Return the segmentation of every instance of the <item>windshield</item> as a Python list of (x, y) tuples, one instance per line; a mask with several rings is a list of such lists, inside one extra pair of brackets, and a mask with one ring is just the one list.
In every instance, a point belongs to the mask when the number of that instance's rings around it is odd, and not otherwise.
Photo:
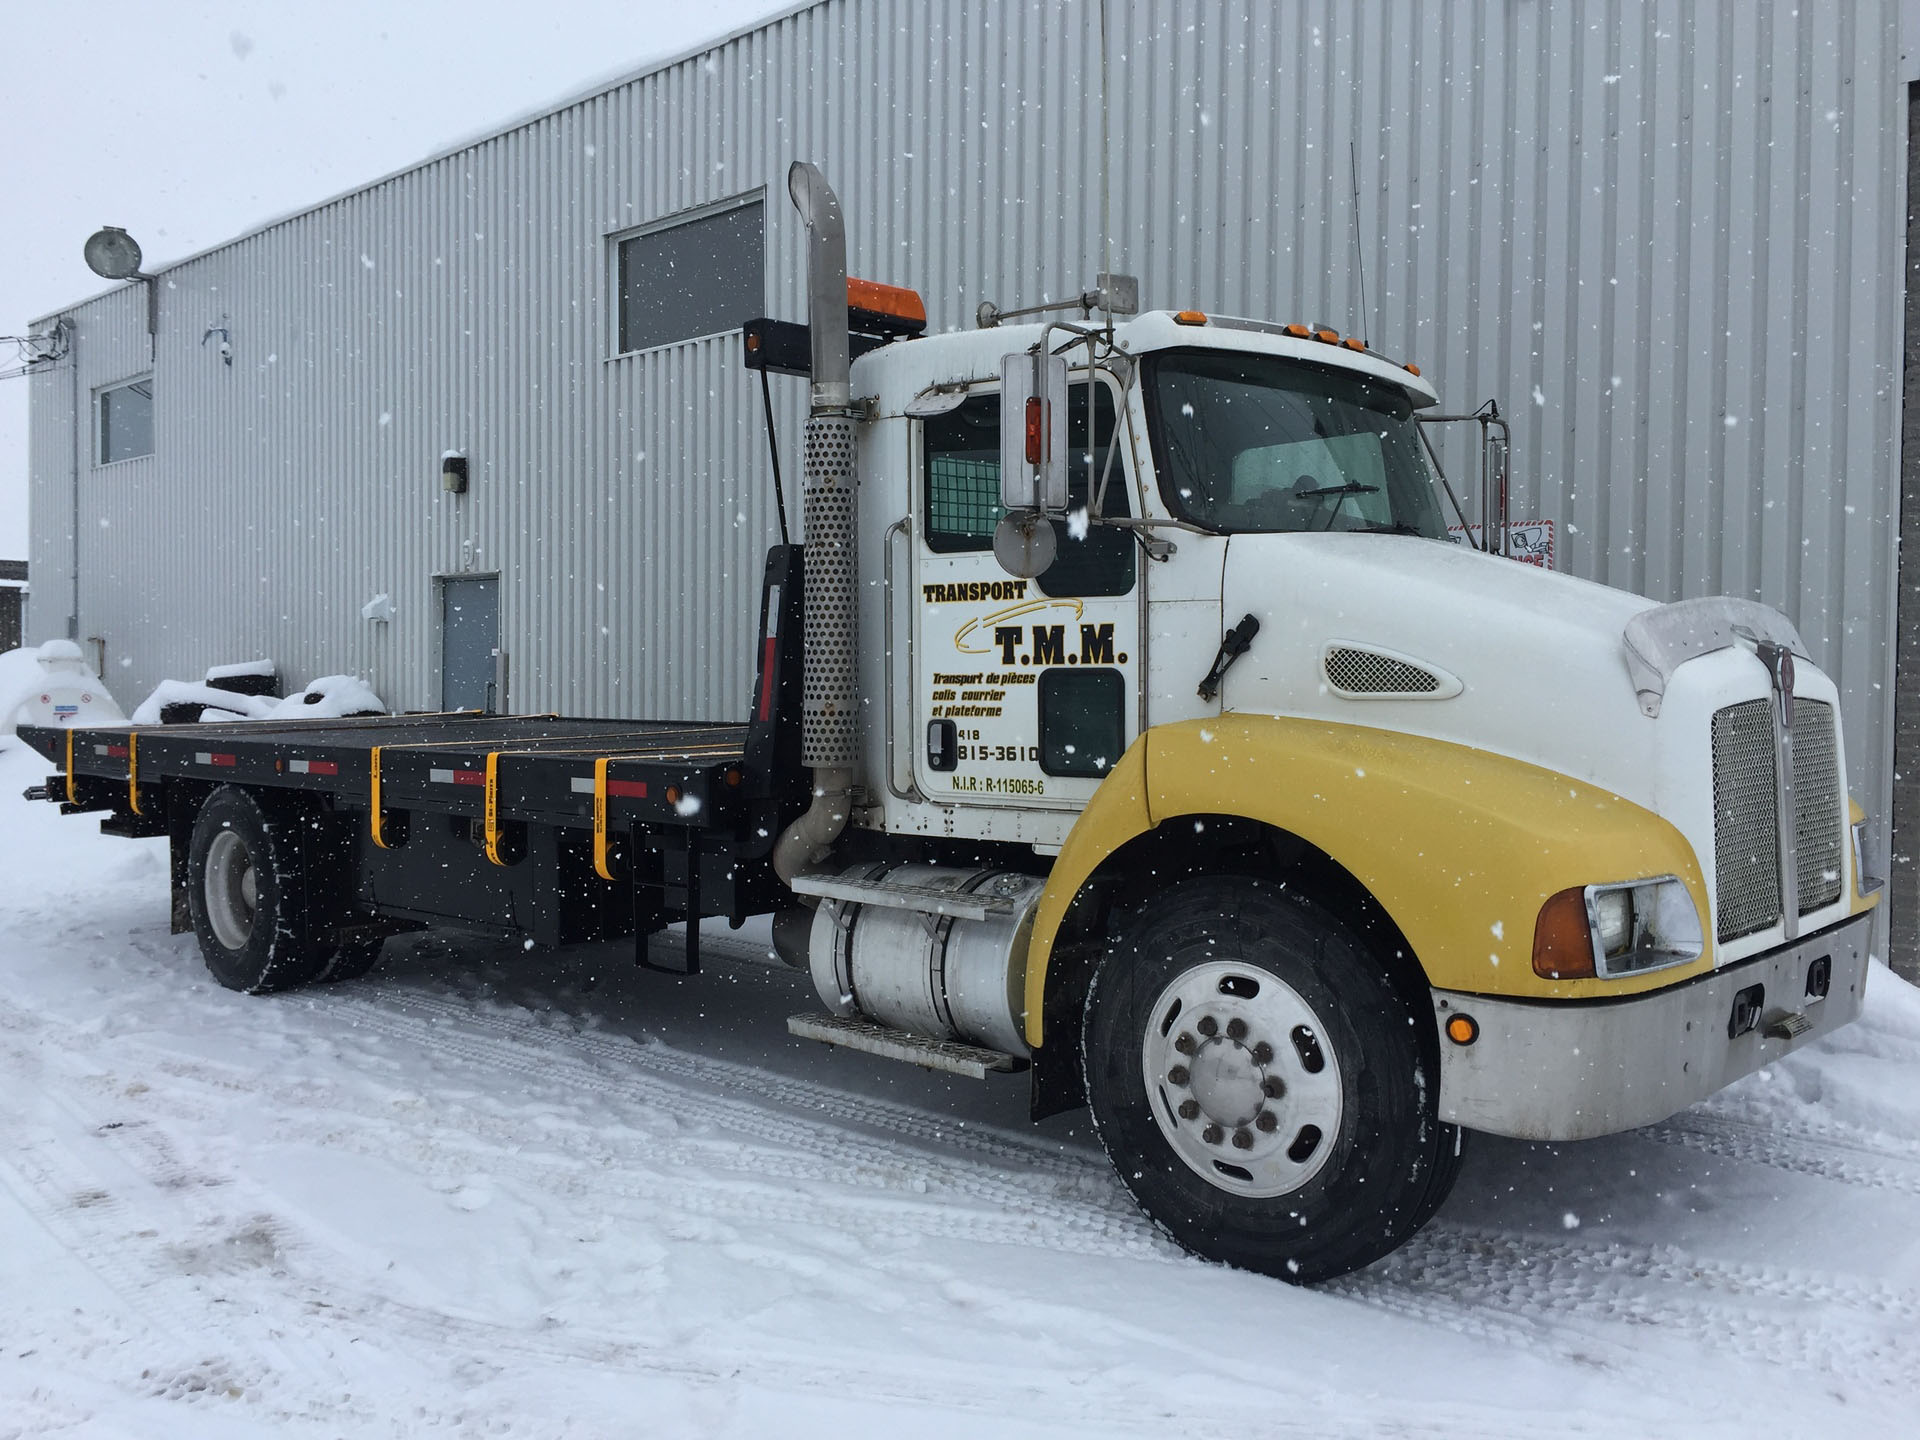
[(1162, 353), (1148, 358), (1145, 391), (1160, 491), (1175, 515), (1210, 530), (1225, 532), (1387, 531), (1443, 539), (1447, 534), (1410, 401), (1401, 389), (1354, 373), (1278, 357), (1226, 351), (1190, 350)]

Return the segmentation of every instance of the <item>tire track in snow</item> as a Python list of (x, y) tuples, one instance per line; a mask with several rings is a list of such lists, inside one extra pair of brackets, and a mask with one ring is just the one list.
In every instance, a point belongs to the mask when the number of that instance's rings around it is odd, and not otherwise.
[(1106, 1171), (1105, 1162), (1061, 1151), (1043, 1141), (988, 1127), (963, 1124), (932, 1112), (650, 1042), (594, 1031), (555, 1030), (528, 1012), (494, 1002), (478, 1002), (415, 991), (393, 991), (376, 1000), (341, 995), (336, 1003), (402, 1015), (421, 1014), (436, 1016), (501, 1038), (532, 1041), (544, 1047), (559, 1038), (575, 1051), (606, 1060), (628, 1071), (638, 1070), (749, 1096), (785, 1109), (815, 1114), (840, 1122), (878, 1129), (945, 1151), (959, 1150), (1070, 1179)]
[[(1860, 1333), (1873, 1321), (1920, 1322), (1920, 1304), (1913, 1297), (1842, 1281), (1689, 1257), (1663, 1247), (1588, 1245), (1529, 1235), (1478, 1231), (1436, 1223), (1374, 1269), (1326, 1287), (1332, 1293), (1425, 1322), (1519, 1345), (1539, 1345), (1542, 1327), (1557, 1320), (1647, 1323), (1653, 1314), (1717, 1348), (1801, 1369), (1809, 1362), (1808, 1338), (1798, 1322), (1783, 1324), (1728, 1313), (1721, 1302), (1704, 1300), (1702, 1290), (1721, 1297), (1821, 1305), (1851, 1312), (1831, 1323), (1840, 1370), (1856, 1378), (1879, 1379), (1880, 1362), (1887, 1348), (1872, 1334)], [(480, 1021), (503, 1044), (579, 1048), (624, 1064), (664, 1061), (677, 1072), (718, 1087), (740, 1082), (753, 1094), (782, 1100), (795, 1089), (781, 1076), (614, 1037), (566, 1034), (495, 1012)], [(918, 1139), (959, 1132), (1005, 1163), (1030, 1166), (1037, 1155), (1051, 1167), (1106, 1173), (1104, 1163), (1068, 1157), (991, 1132), (955, 1131), (927, 1114), (897, 1105), (881, 1106), (889, 1113), (868, 1117), (860, 1097), (819, 1087), (797, 1087), (819, 1093), (803, 1100), (861, 1123), (872, 1122)], [(421, 1009), (468, 1024), (474, 1015), (456, 1002), (434, 998)], [(1635, 1281), (1672, 1290), (1656, 1302), (1623, 1294), (1623, 1282)], [(1029, 1233), (1013, 1243), (1033, 1243), (1042, 1237)], [(1134, 1211), (1139, 1227), (1151, 1225)]]
[[(849, 1235), (903, 1238), (926, 1235), (1178, 1263), (1100, 1163), (909, 1109), (623, 1038), (558, 1030), (514, 1015), (480, 1014), (457, 1002), (407, 995), (397, 1005), (329, 996), (322, 1013), (346, 1015), (390, 1042), (571, 1090), (585, 1089), (762, 1143), (656, 1134), (626, 1126), (616, 1134), (541, 1132), (540, 1142), (566, 1154), (502, 1153), (527, 1138), (512, 1116), (483, 1117), (469, 1106), (460, 1121), (486, 1121), (471, 1147), (439, 1141), (440, 1162), (451, 1170), (482, 1169), (575, 1197), (607, 1192), (647, 1204), (788, 1223), (828, 1224)], [(1912, 1297), (1847, 1282), (1698, 1259), (1667, 1248), (1585, 1244), (1439, 1223), (1369, 1272), (1324, 1286), (1324, 1292), (1425, 1323), (1520, 1347), (1586, 1354), (1597, 1339), (1587, 1322), (1670, 1325), (1716, 1349), (1802, 1370), (1815, 1355), (1838, 1355), (1835, 1371), (1882, 1382), (1902, 1371), (1879, 1327), (1920, 1324), (1920, 1306)], [(799, 1102), (849, 1124), (894, 1130), (914, 1146), (905, 1151), (815, 1116), (782, 1116), (757, 1103), (701, 1092), (738, 1086), (756, 1101)], [(393, 1128), (392, 1110), (268, 1081), (274, 1100), (287, 1109), (355, 1110)], [(176, 1058), (164, 1069), (237, 1091), (258, 1091), (261, 1082)], [(1816, 1325), (1747, 1314), (1755, 1304), (1823, 1307)], [(976, 1156), (955, 1160), (917, 1147), (965, 1142)], [(714, 1185), (697, 1177), (718, 1167), (750, 1178)], [(1063, 1199), (1055, 1182), (1064, 1177), (1098, 1184)], [(647, 1176), (643, 1167), (665, 1163), (697, 1176)], [(828, 1186), (828, 1193), (794, 1191), (795, 1182)], [(369, 1153), (385, 1153), (378, 1136), (368, 1136)]]
[(1437, 1222), (1367, 1272), (1332, 1283), (1328, 1288), (1363, 1299), (1375, 1285), (1395, 1293), (1438, 1295), (1519, 1317), (1660, 1327), (1713, 1349), (1796, 1371), (1828, 1372), (1881, 1388), (1920, 1394), (1920, 1377), (1912, 1374), (1907, 1336), (1920, 1320), (1920, 1297), (1881, 1286), (1778, 1268), (1703, 1259), (1671, 1247), (1564, 1241)]
[(1634, 1133), (1659, 1142), (1858, 1187), (1896, 1190), (1920, 1196), (1920, 1152), (1905, 1153), (1878, 1145), (1865, 1135), (1804, 1125), (1761, 1123), (1710, 1110), (1694, 1109)]

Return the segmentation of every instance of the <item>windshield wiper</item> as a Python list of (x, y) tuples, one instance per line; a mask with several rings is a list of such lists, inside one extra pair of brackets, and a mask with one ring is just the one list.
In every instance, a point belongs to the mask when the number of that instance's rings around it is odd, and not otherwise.
[(1426, 533), (1416, 526), (1403, 520), (1386, 524), (1378, 524), (1355, 527), (1347, 533), (1384, 533), (1410, 535), (1426, 538)]
[(1318, 498), (1330, 495), (1339, 497), (1331, 509), (1326, 523), (1321, 529), (1330, 531), (1347, 498), (1354, 495), (1378, 493), (1379, 486), (1350, 481), (1343, 484), (1290, 492), (1297, 498)]

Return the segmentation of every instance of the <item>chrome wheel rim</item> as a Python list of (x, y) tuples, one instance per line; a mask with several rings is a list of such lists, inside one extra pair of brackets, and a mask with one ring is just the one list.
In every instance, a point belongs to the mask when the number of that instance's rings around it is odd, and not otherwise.
[(252, 934), (258, 893), (258, 881), (252, 857), (244, 841), (233, 830), (224, 830), (212, 840), (206, 859), (204, 893), (209, 923), (218, 942), (227, 950), (240, 950), (246, 946)]
[(1261, 968), (1229, 962), (1206, 962), (1179, 975), (1160, 993), (1151, 1007), (1142, 1047), (1143, 1078), (1156, 1125), (1183, 1163), (1213, 1186), (1239, 1196), (1258, 1198), (1286, 1194), (1309, 1182), (1327, 1164), (1339, 1132), (1344, 1106), (1340, 1069), (1317, 1013), (1293, 988)]

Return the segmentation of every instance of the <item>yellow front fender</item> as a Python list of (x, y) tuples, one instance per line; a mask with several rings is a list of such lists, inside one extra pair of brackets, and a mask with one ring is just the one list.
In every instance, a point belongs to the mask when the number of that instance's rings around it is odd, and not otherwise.
[(1327, 854), (1363, 884), (1405, 936), (1433, 986), (1475, 993), (1564, 999), (1625, 995), (1674, 983), (1712, 968), (1711, 945), (1693, 964), (1639, 977), (1552, 981), (1534, 974), (1531, 959), (1535, 922), (1544, 900), (1567, 887), (1675, 875), (1686, 883), (1706, 934), (1711, 910), (1694, 849), (1671, 823), (1631, 801), (1551, 770), (1451, 742), (1323, 721), (1232, 714), (1156, 727), (1141, 735), (1095, 794), (1062, 847), (1035, 917), (1026, 978), (1026, 1030), (1030, 1044), (1040, 1046), (1048, 961), (1068, 907), (1089, 878), (1123, 845), (1172, 818), (1203, 814), (1242, 816), (1298, 836)]

